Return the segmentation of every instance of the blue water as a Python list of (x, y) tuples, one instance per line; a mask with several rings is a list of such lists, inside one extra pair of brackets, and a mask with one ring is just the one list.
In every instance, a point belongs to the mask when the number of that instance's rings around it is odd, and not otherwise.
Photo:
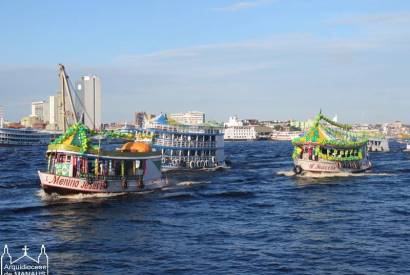
[(179, 173), (168, 175), (171, 185), (161, 190), (141, 194), (101, 197), (74, 196), (66, 198), (48, 196), (41, 192), (36, 171), (45, 167), (44, 148), (0, 148), (0, 247), (7, 243), (13, 257), (21, 256), (21, 248), (26, 244), (34, 255), (38, 255), (41, 244), (45, 244), (49, 257), (51, 274), (279, 274), (410, 274), (410, 156), (396, 148), (390, 153), (375, 153), (370, 156), (375, 168), (370, 172), (360, 176), (331, 178), (300, 178), (287, 175), (292, 166), (290, 142), (250, 142), (246, 143), (226, 143), (226, 152), (231, 156), (232, 168), (223, 171), (196, 173)]

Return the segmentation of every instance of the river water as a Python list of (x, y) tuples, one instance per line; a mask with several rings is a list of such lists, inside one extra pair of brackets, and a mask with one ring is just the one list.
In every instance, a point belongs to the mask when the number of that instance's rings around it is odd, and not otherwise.
[(30, 247), (29, 254), (39, 255), (41, 244), (45, 245), (49, 260), (50, 274), (324, 274), (410, 274), (410, 154), (401, 152), (399, 147), (393, 147), (391, 153), (372, 153), (371, 158), (374, 168), (368, 173), (351, 176), (324, 178), (291, 177), (291, 145), (287, 142), (241, 142), (226, 144), (226, 153), (230, 155), (232, 167), (223, 171), (209, 172), (173, 173), (168, 175), (170, 185), (161, 190), (132, 195), (98, 196), (77, 195), (68, 197), (48, 196), (40, 190), (37, 170), (45, 168), (44, 148), (0, 148), (0, 248), (7, 244), (13, 258), (21, 256), (23, 245)]

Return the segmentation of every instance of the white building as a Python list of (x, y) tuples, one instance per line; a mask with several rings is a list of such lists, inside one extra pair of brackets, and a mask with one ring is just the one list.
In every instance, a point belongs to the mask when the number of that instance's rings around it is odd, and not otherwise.
[(244, 140), (255, 140), (258, 138), (258, 134), (256, 128), (258, 126), (252, 126), (246, 125), (244, 126), (242, 121), (240, 120), (239, 120), (237, 116), (230, 116), (228, 122), (224, 123), (224, 139), (227, 140), (235, 140), (239, 141)]
[(233, 126), (225, 128), (224, 133), (224, 139), (227, 140), (239, 140), (237, 141), (244, 140), (256, 140), (258, 136), (254, 126)]
[(75, 109), (77, 113), (79, 120), (83, 114), (84, 116), (84, 122), (86, 126), (92, 129), (101, 129), (101, 89), (100, 78), (96, 76), (83, 76), (76, 84), (77, 89), (79, 98), (74, 98)]
[(187, 125), (197, 125), (204, 124), (205, 122), (205, 113), (196, 111), (190, 111), (186, 113), (178, 113), (170, 114), (169, 113), (168, 118), (174, 120), (179, 123)]
[(237, 116), (233, 116), (229, 117), (229, 118), (228, 122), (224, 123), (224, 127), (236, 127), (240, 126), (239, 127), (243, 126), (243, 122), (239, 120)]
[(44, 121), (44, 107), (45, 101), (39, 101), (35, 102), (32, 102), (31, 107), (31, 116), (34, 116), (38, 118), (42, 121)]

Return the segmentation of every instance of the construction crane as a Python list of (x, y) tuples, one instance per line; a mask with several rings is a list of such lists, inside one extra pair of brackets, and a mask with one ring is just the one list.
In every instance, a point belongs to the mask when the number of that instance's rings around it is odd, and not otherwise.
[(59, 68), (59, 72), (60, 88), (62, 99), (62, 108), (63, 124), (63, 129), (61, 129), (65, 132), (71, 125), (76, 123), (78, 122), (77, 113), (74, 106), (73, 98), (68, 79), (69, 78), (67, 74), (66, 73), (64, 65), (60, 64), (58, 64)]

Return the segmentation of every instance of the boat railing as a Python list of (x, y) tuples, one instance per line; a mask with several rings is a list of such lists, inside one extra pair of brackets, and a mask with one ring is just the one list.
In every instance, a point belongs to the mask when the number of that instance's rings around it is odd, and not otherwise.
[(150, 128), (157, 130), (167, 131), (172, 132), (186, 133), (193, 134), (221, 134), (222, 132), (222, 128), (216, 127), (205, 126), (197, 125), (165, 125), (155, 124), (148, 127), (147, 126), (148, 130)]
[(142, 175), (126, 175), (122, 176), (118, 175), (96, 175), (92, 173), (85, 174), (83, 173), (79, 175), (78, 178), (85, 179), (90, 182), (96, 181), (113, 180), (120, 180), (124, 178), (124, 179), (131, 180), (138, 180), (142, 178)]
[(215, 156), (164, 156), (165, 162), (174, 162), (175, 160), (180, 161), (190, 162), (193, 161), (195, 162), (200, 161), (207, 161), (212, 162), (212, 160), (215, 160)]
[(209, 142), (199, 141), (184, 141), (178, 140), (160, 139), (156, 139), (155, 141), (155, 145), (157, 145), (169, 147), (175, 147), (194, 148), (212, 148), (216, 147), (216, 142), (208, 141)]

